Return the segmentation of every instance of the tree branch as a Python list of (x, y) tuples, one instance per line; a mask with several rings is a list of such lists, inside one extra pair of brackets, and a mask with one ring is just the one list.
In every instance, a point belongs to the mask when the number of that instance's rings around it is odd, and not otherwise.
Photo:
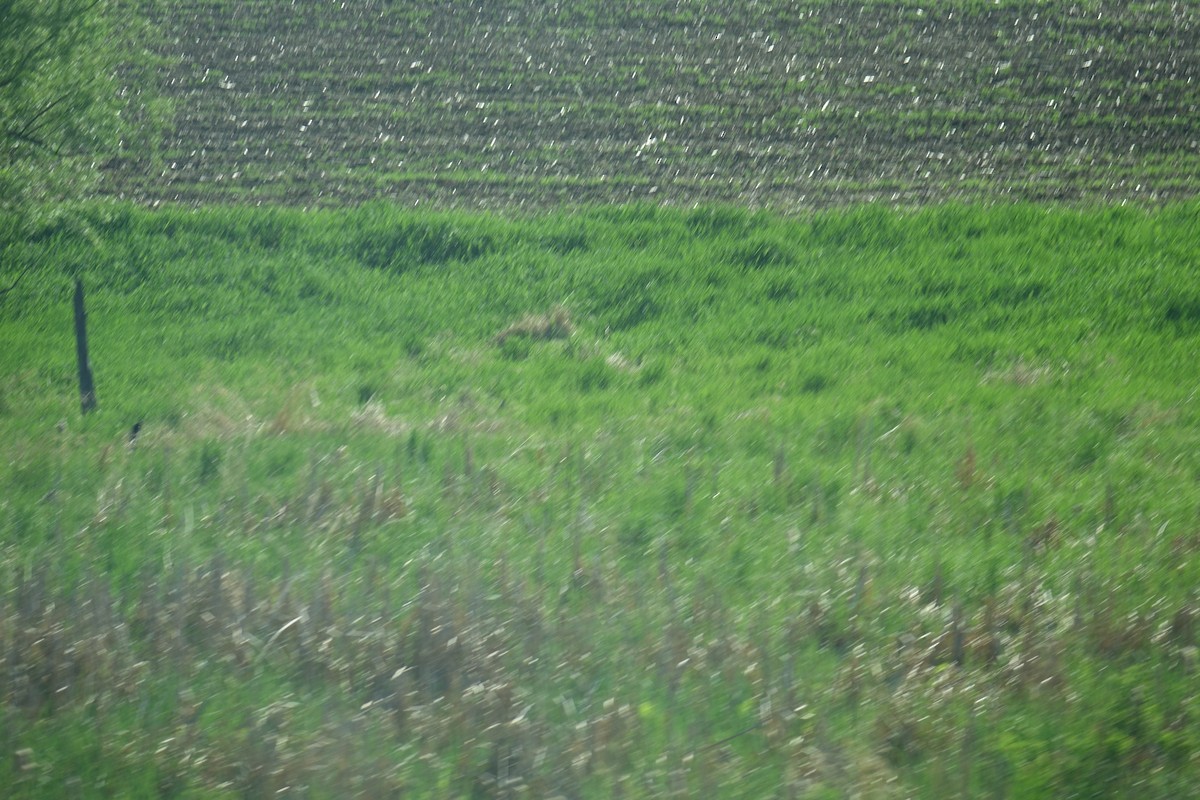
[(24, 55), (12, 69), (9, 74), (0, 80), (0, 90), (15, 83), (23, 76), (29, 73), (28, 66), (35, 58), (39, 51), (47, 47), (55, 41), (59, 34), (58, 30), (52, 30), (43, 40), (28, 51)]
[(11, 284), (8, 287), (0, 289), (0, 298), (1, 298), (14, 290), (25, 275), (29, 272), (32, 267), (32, 264), (27, 264), (18, 274)]
[(65, 156), (60, 149), (54, 145), (33, 135), (27, 133), (23, 130), (7, 130), (3, 132), (5, 138), (25, 143), (49, 152), (56, 157), (61, 158)]
[(15, 131), (20, 137), (37, 138), (36, 134), (38, 130), (42, 126), (38, 124), (48, 114), (61, 104), (71, 99), (72, 95), (68, 93), (60, 96), (44, 104), (36, 113), (32, 114), (29, 118), (19, 130)]
[[(46, 26), (48, 30), (44, 38), (26, 52), (0, 81), (0, 90), (15, 83), (25, 75), (33, 71), (30, 66), (40, 52), (50, 46), (67, 33), (72, 24), (82, 19), (100, 4), (101, 0), (92, 0), (92, 2), (71, 12), (60, 12), (64, 15), (57, 19), (51, 19), (49, 23), (35, 17), (25, 20), (27, 28), (37, 27), (39, 23)], [(10, 19), (5, 23), (11, 23)]]
[(60, 146), (52, 143), (47, 139), (38, 135), (38, 130), (41, 126), (36, 124), (41, 120), (57, 106), (71, 99), (72, 94), (64, 94), (47, 103), (27, 120), (20, 128), (10, 128), (3, 131), (3, 137), (11, 141), (22, 142), (46, 151), (58, 158), (64, 158), (67, 154), (63, 152)]

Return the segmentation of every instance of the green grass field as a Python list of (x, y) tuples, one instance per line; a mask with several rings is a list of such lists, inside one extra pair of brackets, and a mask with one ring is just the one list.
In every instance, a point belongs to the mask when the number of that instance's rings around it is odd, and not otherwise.
[[(1019, 797), (1186, 797), (1200, 784), (1197, 609), (1200, 574), (1200, 282), (1200, 203), (1155, 208), (944, 205), (909, 211), (865, 206), (787, 216), (717, 205), (688, 210), (637, 204), (533, 215), (401, 211), (383, 204), (343, 210), (141, 208), (91, 202), (66, 224), (6, 249), (10, 267), (36, 266), (0, 304), (0, 778), (10, 797)], [(84, 279), (99, 411), (81, 419), (75, 387), (71, 278)]]

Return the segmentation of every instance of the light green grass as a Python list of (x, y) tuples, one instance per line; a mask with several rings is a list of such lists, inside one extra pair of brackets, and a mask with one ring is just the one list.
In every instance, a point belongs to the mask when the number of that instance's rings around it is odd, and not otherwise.
[[(348, 211), (83, 207), (91, 238), (63, 229), (8, 247), (10, 265), (39, 265), (0, 305), (0, 554), (6, 576), (0, 642), (12, 654), (28, 629), (61, 636), (59, 650), (10, 656), (2, 728), (12, 751), (30, 747), (35, 768), (0, 758), (0, 777), (28, 797), (56, 794), (77, 777), (86, 796), (117, 795), (258, 796), (289, 782), (335, 797), (352, 781), (428, 796), (713, 794), (734, 797), (847, 795), (1092, 796), (1106, 792), (1168, 797), (1197, 782), (1194, 680), (1200, 457), (1196, 203), (1157, 209), (946, 206), (906, 212), (870, 207), (786, 217), (731, 208), (612, 207), (533, 217), (404, 212), (379, 204)], [(80, 420), (75, 393), (69, 278), (84, 278), (100, 411)], [(567, 338), (496, 337), (511, 324), (565, 312), (573, 330)], [(965, 663), (946, 658), (961, 606)], [(106, 608), (112, 612), (61, 619), (62, 607)], [(979, 655), (987, 635), (1001, 648), (994, 664)], [(208, 705), (188, 723), (190, 698)]]

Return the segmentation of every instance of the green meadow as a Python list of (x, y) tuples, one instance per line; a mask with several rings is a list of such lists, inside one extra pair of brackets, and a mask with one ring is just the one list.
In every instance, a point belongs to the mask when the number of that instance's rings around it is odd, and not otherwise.
[[(94, 202), (4, 251), (12, 275), (31, 268), (0, 301), (0, 776), (9, 797), (1014, 797), (1187, 796), (1200, 784), (1197, 607), (1200, 578), (1200, 242), (1200, 203), (1079, 209), (1022, 204), (889, 210), (876, 205), (789, 215), (726, 207), (607, 206), (533, 215), (410, 211), (375, 203), (349, 210), (141, 207)], [(99, 409), (80, 416), (70, 302), (74, 278), (83, 279)]]

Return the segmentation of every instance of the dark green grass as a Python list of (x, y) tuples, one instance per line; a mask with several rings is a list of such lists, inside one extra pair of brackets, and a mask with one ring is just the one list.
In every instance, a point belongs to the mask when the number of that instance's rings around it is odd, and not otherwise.
[[(1163, 798), (1195, 781), (1196, 701), (1186, 688), (1195, 668), (1195, 604), (1200, 427), (1195, 402), (1200, 299), (1196, 286), (1198, 206), (1183, 204), (1156, 209), (943, 206), (904, 213), (869, 207), (788, 217), (717, 206), (684, 211), (637, 205), (531, 217), (405, 212), (381, 204), (348, 211), (83, 207), (90, 237), (59, 229), (8, 247), (9, 263), (37, 265), (0, 306), (0, 547), (10, 599), (39, 574), (63, 595), (108, 585), (118, 618), (131, 621), (145, 598), (207, 571), (238, 576), (285, 609), (287, 585), (311, 607), (328, 590), (350, 629), (394, 599), (399, 632), (420, 586), (443, 586), (456, 613), (518, 630), (526, 613), (554, 621), (538, 666), (503, 657), (537, 725), (556, 731), (605, 714), (605, 699), (630, 705), (634, 760), (578, 779), (585, 795), (609, 796), (623, 774), (640, 776), (637, 794), (667, 794), (675, 784), (658, 762), (761, 725), (685, 771), (684, 786), (728, 796), (767, 796), (784, 785), (840, 794), (893, 779), (909, 793), (1094, 796), (1142, 785)], [(263, 647), (289, 618), (244, 622), (257, 637), (248, 668), (200, 633), (180, 652), (134, 632), (130, 653), (179, 652), (179, 663), (123, 672), (128, 698), (104, 700), (103, 731), (139, 730), (122, 794), (151, 796), (167, 777), (195, 795), (266, 787), (231, 766), (189, 771), (167, 747), (183, 688), (211, 702), (193, 733), (214, 759), (235, 762), (242, 742), (264, 733), (273, 704), (287, 702), (296, 779), (335, 794), (339, 782), (313, 765), (380, 721), (337, 722), (363, 702), (359, 660), (309, 677), (303, 641)], [(41, 765), (31, 776), (0, 760), (29, 797), (78, 777), (89, 787), (119, 782), (74, 690), (66, 707), (26, 717), (14, 693), (3, 711), (13, 750), (28, 746)], [(414, 760), (402, 733), (356, 755), (355, 768), (387, 783), (372, 758), (394, 765), (399, 783), (427, 796), (473, 792), (470, 775), (492, 775), (450, 721), (433, 754)], [(958, 605), (975, 628), (992, 608), (1007, 646), (1001, 664), (946, 665), (902, 679), (906, 634), (931, 647)], [(100, 411), (80, 420), (75, 392), (69, 278), (85, 280)], [(733, 671), (670, 672), (675, 637), (731, 648)], [(574, 331), (563, 339), (497, 335), (523, 319), (565, 312)], [(805, 704), (776, 734), (763, 703), (780, 702), (786, 684)], [(788, 766), (819, 758), (852, 765), (814, 767), (806, 785)], [(549, 764), (570, 763), (569, 748), (546, 733)]]

